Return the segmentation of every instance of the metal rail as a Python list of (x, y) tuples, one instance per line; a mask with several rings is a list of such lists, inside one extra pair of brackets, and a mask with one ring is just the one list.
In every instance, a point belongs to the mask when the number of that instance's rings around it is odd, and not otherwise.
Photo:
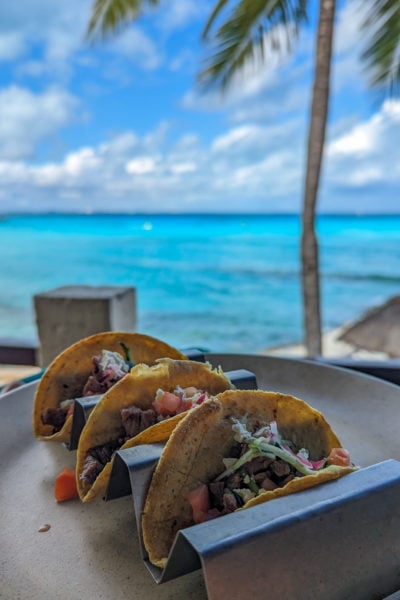
[(38, 342), (31, 340), (15, 340), (8, 338), (0, 338), (0, 364), (34, 366), (38, 366), (38, 353), (39, 347)]

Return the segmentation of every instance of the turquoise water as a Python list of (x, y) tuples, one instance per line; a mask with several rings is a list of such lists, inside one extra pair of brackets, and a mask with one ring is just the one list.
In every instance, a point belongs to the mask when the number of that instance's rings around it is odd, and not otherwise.
[[(32, 298), (35, 294), (68, 284), (135, 286), (138, 294), (138, 330), (161, 338), (178, 347), (201, 346), (217, 351), (238, 352), (253, 352), (266, 347), (301, 341), (302, 335), (302, 320), (299, 259), (300, 221), (297, 216), (208, 216), (178, 215), (174, 216), (92, 215), (19, 215), (4, 218), (0, 223), (1, 252), (0, 337), (23, 339), (36, 337)], [(355, 216), (324, 216), (317, 219), (320, 248), (323, 327), (328, 329), (358, 317), (365, 310), (400, 292), (400, 216), (359, 217)]]

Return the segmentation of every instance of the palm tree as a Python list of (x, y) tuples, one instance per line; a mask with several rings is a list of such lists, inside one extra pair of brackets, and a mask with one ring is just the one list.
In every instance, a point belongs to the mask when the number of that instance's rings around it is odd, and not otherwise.
[[(214, 49), (207, 66), (200, 74), (200, 82), (205, 85), (217, 85), (223, 90), (246, 63), (260, 57), (264, 62), (274, 49), (281, 49), (282, 38), (276, 35), (277, 26), (283, 26), (289, 49), (298, 33), (301, 24), (307, 20), (307, 11), (310, 3), (306, 0), (224, 0), (218, 0), (204, 28), (203, 39)], [(318, 243), (315, 227), (316, 208), (322, 163), (330, 93), (330, 74), (336, 0), (320, 0), (315, 59), (315, 68), (307, 149), (307, 157), (303, 198), (301, 254), (304, 327), (307, 356), (322, 355), (321, 313)], [(368, 39), (363, 58), (371, 73), (371, 84), (381, 88), (387, 86), (392, 93), (399, 87), (400, 79), (400, 0), (365, 0), (367, 15), (363, 25), (364, 32)], [(117, 30), (139, 16), (146, 5), (153, 6), (159, 4), (159, 0), (95, 0), (88, 31), (89, 36), (104, 36)], [(227, 13), (230, 3), (233, 7)], [(215, 27), (218, 20), (222, 21)]]
[(311, 115), (308, 136), (306, 172), (303, 200), (301, 250), (303, 307), (305, 340), (305, 347), (309, 356), (322, 355), (322, 337), (319, 265), (318, 243), (315, 228), (315, 214), (322, 162), (330, 94), (330, 74), (336, 0), (320, 0), (319, 23), (318, 21), (314, 79), (312, 96)]

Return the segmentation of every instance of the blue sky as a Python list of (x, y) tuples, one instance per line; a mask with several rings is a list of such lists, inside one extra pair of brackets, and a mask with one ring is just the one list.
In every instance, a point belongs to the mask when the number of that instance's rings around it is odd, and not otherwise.
[[(313, 25), (303, 30), (294, 52), (271, 60), (269, 65), (250, 69), (235, 80), (226, 94), (200, 92), (195, 80), (206, 53), (198, 38), (213, 2), (193, 0), (167, 0), (117, 37), (102, 44), (89, 44), (84, 38), (92, 1), (79, 0), (57, 3), (47, 0), (2, 3), (0, 13), (0, 212), (67, 212), (298, 212), (301, 208), (307, 130), (312, 74), (314, 31)], [(400, 100), (378, 97), (369, 88), (359, 58), (362, 45), (359, 29), (362, 2), (340, 3), (337, 19), (329, 128), (318, 208), (319, 212), (400, 212)]]

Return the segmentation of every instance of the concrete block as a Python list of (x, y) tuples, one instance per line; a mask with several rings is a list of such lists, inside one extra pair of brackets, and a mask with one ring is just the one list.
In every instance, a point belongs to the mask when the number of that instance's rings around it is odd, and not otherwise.
[(39, 354), (39, 362), (41, 366), (47, 366), (59, 353), (72, 344), (83, 338), (93, 334), (105, 331), (134, 331), (136, 326), (136, 289), (132, 287), (110, 286), (90, 286), (74, 285), (60, 287), (34, 296), (34, 306), (40, 347)]

